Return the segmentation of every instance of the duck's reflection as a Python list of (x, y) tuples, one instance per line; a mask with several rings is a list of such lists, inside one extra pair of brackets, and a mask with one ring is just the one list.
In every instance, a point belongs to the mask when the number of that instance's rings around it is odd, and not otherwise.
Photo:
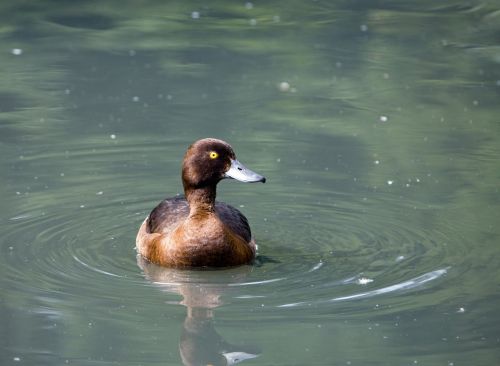
[(234, 345), (226, 342), (216, 330), (214, 324), (214, 309), (221, 305), (221, 295), (229, 290), (231, 283), (241, 282), (251, 270), (251, 266), (245, 266), (230, 270), (225, 273), (221, 271), (189, 271), (166, 268), (151, 263), (139, 256), (137, 260), (139, 267), (143, 270), (145, 277), (165, 291), (182, 295), (181, 304), (187, 307), (187, 311), (180, 337), (179, 349), (181, 358), (184, 365), (234, 365), (245, 360), (258, 357), (259, 353), (257, 347), (246, 345)]

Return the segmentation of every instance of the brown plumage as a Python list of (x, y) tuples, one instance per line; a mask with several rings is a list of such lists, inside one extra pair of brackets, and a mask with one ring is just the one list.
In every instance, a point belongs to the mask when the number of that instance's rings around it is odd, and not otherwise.
[(217, 183), (223, 178), (232, 178), (245, 182), (265, 182), (265, 178), (251, 171), (238, 162), (230, 145), (223, 141), (215, 139), (203, 139), (195, 142), (188, 149), (184, 157), (182, 168), (182, 178), (185, 197), (170, 198), (163, 201), (153, 210), (140, 227), (136, 240), (136, 250), (145, 258), (154, 263), (166, 266), (181, 267), (219, 267), (234, 266), (249, 263), (254, 259), (256, 250), (247, 219), (239, 210), (224, 203), (215, 201)]

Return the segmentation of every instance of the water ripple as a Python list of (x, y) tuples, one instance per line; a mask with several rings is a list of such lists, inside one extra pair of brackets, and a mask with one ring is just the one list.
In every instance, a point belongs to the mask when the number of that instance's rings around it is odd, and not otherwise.
[[(396, 284), (378, 289), (346, 296), (338, 297), (327, 300), (319, 300), (313, 302), (316, 304), (350, 300), (373, 297), (378, 295), (385, 294), (414, 289), (418, 288), (428, 282), (436, 279), (447, 273), (447, 269), (437, 269), (439, 270), (432, 271), (406, 281)], [(299, 303), (291, 303), (277, 306), (282, 308), (289, 307), (310, 306), (312, 302), (301, 302)]]
[[(128, 198), (132, 189), (124, 184), (116, 185), (113, 190), (103, 190), (103, 185), (110, 184), (108, 174), (87, 182), (86, 194), (74, 195), (71, 187), (61, 188), (57, 196), (33, 194), (25, 205), (0, 223), (5, 234), (0, 248), (2, 255), (0, 262), (5, 271), (5, 280), (10, 292), (22, 297), (52, 298), (47, 293), (54, 294), (58, 302), (77, 307), (79, 302), (97, 299), (119, 302), (126, 293), (128, 303), (144, 306), (144, 296), (152, 296), (150, 288), (161, 288), (157, 295), (166, 297), (163, 301), (169, 304), (195, 303), (200, 306), (214, 307), (228, 305), (227, 312), (242, 318), (250, 310), (262, 316), (287, 309), (313, 308), (321, 312), (341, 311), (345, 314), (355, 314), (361, 302), (376, 298), (378, 302), (392, 303), (394, 298), (432, 286), (447, 273), (447, 279), (458, 274), (450, 272), (450, 264), (458, 268), (467, 249), (454, 245), (451, 252), (447, 244), (454, 241), (455, 224), (441, 222), (437, 230), (427, 223), (434, 213), (424, 209), (415, 211), (414, 204), (388, 194), (367, 192), (365, 197), (316, 189), (290, 196), (278, 189), (267, 192), (259, 205), (252, 204), (255, 192), (227, 189), (223, 200), (242, 208), (252, 224), (253, 231), (259, 246), (259, 258), (254, 266), (216, 271), (183, 271), (159, 268), (136, 261), (134, 243), (136, 230), (152, 206), (162, 198), (155, 192), (145, 192), (136, 200)], [(97, 159), (105, 160), (102, 154), (118, 154), (116, 149), (90, 154)], [(76, 149), (75, 159), (88, 159), (85, 149)], [(130, 146), (130, 153), (138, 153), (140, 147)], [(339, 309), (340, 303), (349, 305)]]

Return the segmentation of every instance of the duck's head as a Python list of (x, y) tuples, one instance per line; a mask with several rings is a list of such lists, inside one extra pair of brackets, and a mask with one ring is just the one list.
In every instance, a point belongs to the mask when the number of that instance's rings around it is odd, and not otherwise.
[(185, 188), (201, 188), (210, 186), (214, 186), (221, 180), (225, 178), (232, 178), (242, 182), (250, 183), (257, 182), (265, 183), (266, 178), (258, 174), (247, 168), (237, 160), (234, 152), (231, 146), (224, 141), (212, 138), (206, 138), (194, 142), (188, 149), (184, 157), (182, 168), (182, 179)]

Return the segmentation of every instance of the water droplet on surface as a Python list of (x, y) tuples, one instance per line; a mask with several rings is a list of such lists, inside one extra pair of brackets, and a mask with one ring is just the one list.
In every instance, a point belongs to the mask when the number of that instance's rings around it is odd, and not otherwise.
[(361, 285), (365, 285), (374, 281), (373, 279), (365, 278), (366, 277), (362, 277), (357, 280), (357, 283)]
[(281, 92), (286, 92), (290, 91), (290, 87), (291, 88), (289, 83), (285, 81), (284, 81), (280, 83), (278, 87)]

